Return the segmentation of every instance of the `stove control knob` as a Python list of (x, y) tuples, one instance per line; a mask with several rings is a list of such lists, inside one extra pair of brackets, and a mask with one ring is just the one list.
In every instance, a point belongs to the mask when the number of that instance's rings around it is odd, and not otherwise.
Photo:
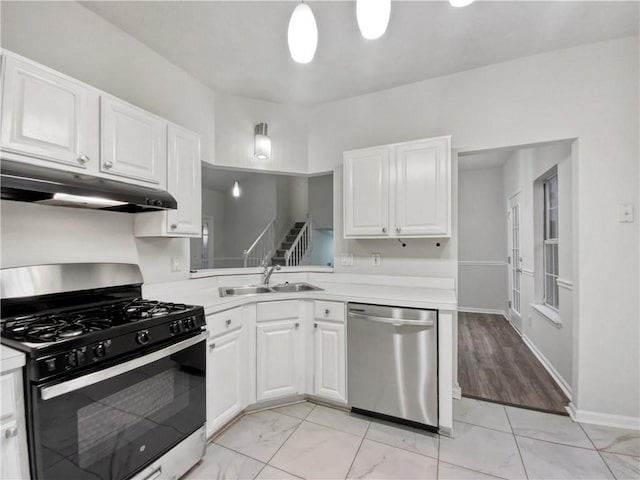
[(93, 350), (95, 358), (101, 358), (105, 356), (106, 354), (105, 347), (103, 343), (100, 343), (95, 346)]
[(180, 333), (181, 327), (181, 325), (177, 322), (175, 322), (170, 325), (170, 333), (172, 334), (176, 334)]
[(136, 342), (139, 344), (145, 344), (149, 342), (149, 334), (148, 330), (144, 330), (139, 332), (138, 332), (136, 336)]
[(76, 351), (77, 363), (78, 365), (82, 365), (85, 363), (86, 359), (85, 352), (87, 350), (83, 349), (82, 350), (78, 350)]
[(194, 317), (189, 317), (185, 322), (188, 329), (192, 329), (195, 328), (195, 321)]
[(71, 351), (67, 356), (67, 362), (68, 366), (73, 367), (77, 366), (77, 359), (75, 351)]

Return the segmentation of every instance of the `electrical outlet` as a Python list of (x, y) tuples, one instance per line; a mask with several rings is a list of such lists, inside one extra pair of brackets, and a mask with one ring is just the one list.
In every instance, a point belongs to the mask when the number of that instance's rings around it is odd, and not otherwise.
[(381, 254), (379, 253), (372, 253), (371, 255), (372, 265), (378, 267), (380, 266), (381, 262)]
[(352, 266), (353, 264), (353, 254), (351, 253), (343, 253), (341, 256), (341, 265), (344, 266)]
[(181, 270), (180, 259), (179, 257), (172, 256), (171, 259), (171, 271), (174, 272), (178, 272)]

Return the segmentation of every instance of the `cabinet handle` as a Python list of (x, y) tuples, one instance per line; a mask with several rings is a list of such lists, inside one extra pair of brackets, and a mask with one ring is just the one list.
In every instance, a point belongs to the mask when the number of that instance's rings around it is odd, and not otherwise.
[(299, 328), (300, 323), (299, 325), (299, 323), (295, 323), (295, 327), (296, 329)]
[(170, 228), (173, 230), (177, 229), (177, 224), (171, 224)]
[(89, 162), (90, 160), (90, 159), (87, 155), (83, 154), (77, 160), (79, 163), (83, 165)]
[(325, 316), (329, 316), (330, 312), (330, 311), (329, 309), (325, 309)]
[(15, 437), (16, 437), (18, 432), (17, 427), (11, 427), (5, 430), (5, 438), (8, 439)]
[(105, 161), (104, 164), (103, 164), (106, 169), (109, 169), (113, 167), (113, 162), (111, 161)]
[(396, 230), (397, 233), (399, 234), (401, 231), (401, 227), (397, 227)]
[(382, 228), (382, 233), (387, 233), (387, 228), (385, 227)]
[(314, 323), (314, 328), (317, 328), (318, 326), (318, 324), (316, 323)]
[(226, 326), (229, 327), (231, 325), (232, 321), (231, 319), (227, 319), (225, 322)]
[(209, 349), (212, 350), (215, 348), (215, 343), (211, 343), (210, 345), (209, 343)]

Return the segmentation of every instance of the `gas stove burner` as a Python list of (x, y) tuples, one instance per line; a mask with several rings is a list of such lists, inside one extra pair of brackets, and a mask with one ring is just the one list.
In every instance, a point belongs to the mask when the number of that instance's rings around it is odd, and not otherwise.
[(51, 342), (76, 337), (89, 332), (101, 330), (111, 327), (112, 323), (111, 320), (104, 318), (86, 317), (81, 314), (53, 314), (40, 316), (22, 317), (2, 323), (2, 335), (21, 341), (34, 342)]
[(183, 304), (165, 303), (164, 302), (136, 299), (125, 306), (124, 310), (124, 314), (128, 321), (133, 322), (149, 318), (164, 316), (179, 311), (185, 310), (189, 307)]

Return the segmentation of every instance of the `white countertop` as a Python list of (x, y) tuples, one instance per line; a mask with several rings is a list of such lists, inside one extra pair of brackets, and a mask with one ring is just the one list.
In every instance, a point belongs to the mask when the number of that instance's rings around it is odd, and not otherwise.
[[(305, 281), (324, 290), (293, 293), (272, 293), (251, 295), (220, 297), (218, 287), (256, 284), (255, 277), (245, 278), (241, 276), (231, 279), (227, 277), (222, 281), (218, 281), (215, 277), (201, 280), (188, 280), (166, 284), (144, 286), (144, 296), (148, 298), (203, 306), (207, 314), (213, 313), (253, 302), (297, 299), (326, 300), (367, 303), (396, 306), (443, 310), (456, 310), (457, 306), (454, 288), (435, 288), (431, 286), (408, 286), (406, 281), (398, 282), (406, 285), (383, 284), (387, 280), (392, 284), (394, 277), (377, 276), (370, 280), (362, 276), (357, 277), (358, 281), (366, 282), (370, 281), (378, 284), (344, 282), (338, 281), (346, 279), (336, 276), (336, 282), (326, 281), (331, 276), (325, 275), (302, 279), (299, 274), (296, 278), (278, 278), (276, 282), (287, 281), (292, 282)], [(429, 285), (429, 282), (415, 281), (416, 284)]]
[(3, 373), (24, 366), (26, 362), (26, 358), (25, 354), (19, 351), (13, 349), (4, 345), (0, 345), (0, 371)]

